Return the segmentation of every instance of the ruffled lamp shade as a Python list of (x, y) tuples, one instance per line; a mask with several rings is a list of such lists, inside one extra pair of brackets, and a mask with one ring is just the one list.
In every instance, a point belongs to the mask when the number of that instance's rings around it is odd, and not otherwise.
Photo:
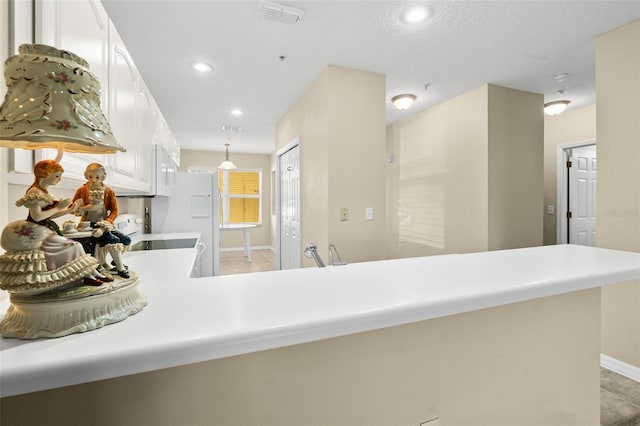
[(0, 147), (35, 149), (42, 148), (52, 148), (67, 152), (92, 153), (107, 154), (125, 150), (116, 140), (109, 124), (100, 107), (100, 84), (96, 77), (89, 71), (89, 65), (85, 60), (70, 52), (39, 44), (25, 44), (20, 46), (18, 54), (7, 59), (5, 63), (5, 80), (7, 87), (7, 93), (0, 109)]

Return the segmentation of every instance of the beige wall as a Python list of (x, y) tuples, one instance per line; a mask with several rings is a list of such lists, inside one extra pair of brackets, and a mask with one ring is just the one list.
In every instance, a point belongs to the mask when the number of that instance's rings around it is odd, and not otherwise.
[[(640, 252), (640, 20), (635, 22), (601, 36), (596, 41), (597, 141), (598, 145), (597, 216), (597, 246)], [(602, 351), (609, 356), (640, 368), (640, 282), (636, 281), (602, 288)]]
[(394, 161), (387, 166), (387, 257), (394, 258), (480, 251), (540, 245), (542, 241), (543, 153), (543, 137), (542, 96), (491, 85), (486, 85), (389, 126), (387, 133), (387, 151)]
[(488, 187), (489, 191), (488, 208), (488, 250), (495, 250), (542, 245), (543, 209), (543, 168), (544, 136), (543, 95), (488, 85)]
[[(329, 65), (301, 96), (279, 122), (276, 129), (276, 150), (282, 149), (298, 136), (300, 144), (301, 242), (303, 247), (308, 243), (316, 243), (322, 258), (328, 260), (328, 243), (336, 243), (344, 261), (351, 262), (384, 259), (385, 193), (384, 189), (385, 97), (385, 80), (383, 75)], [(340, 223), (339, 208), (349, 208), (349, 221)], [(374, 207), (374, 221), (365, 221), (365, 207)], [(303, 257), (303, 266), (315, 265), (312, 261)], [(276, 160), (275, 154), (272, 158), (272, 168)]]
[[(557, 166), (559, 145), (574, 144), (589, 142), (596, 142), (596, 104), (581, 108), (568, 110), (562, 114), (554, 116), (545, 116), (544, 123), (544, 206), (553, 205), (558, 209), (557, 194)], [(552, 245), (557, 243), (557, 213), (553, 215), (544, 214), (544, 245)]]
[[(328, 173), (329, 183), (328, 216), (328, 233), (330, 242), (335, 243), (345, 261), (353, 262), (385, 259), (384, 229), (385, 225), (385, 138), (386, 134), (385, 87), (385, 79), (383, 75), (340, 67), (329, 67), (329, 150)], [(340, 208), (349, 208), (349, 220), (345, 222), (339, 220)], [(374, 220), (365, 220), (365, 210), (367, 206), (373, 208)]]
[[(329, 216), (328, 203), (329, 195), (328, 160), (329, 156), (328, 145), (329, 130), (328, 91), (328, 69), (325, 69), (298, 99), (277, 124), (276, 129), (276, 152), (291, 143), (294, 139), (299, 138), (300, 144), (300, 198), (301, 220), (301, 251), (306, 243), (315, 243), (318, 247), (322, 258), (327, 259), (327, 252), (325, 248), (329, 244), (328, 228)], [(313, 266), (314, 262), (301, 256), (303, 266)], [(272, 159), (272, 168), (274, 168), (278, 158), (274, 155)], [(275, 247), (278, 237), (274, 232), (272, 242)], [(273, 215), (274, 231), (276, 226), (277, 217)]]
[(1, 399), (1, 425), (55, 426), (60, 425), (124, 426), (133, 425), (206, 425), (285, 426), (289, 425), (414, 426), (438, 416), (440, 426), (455, 425), (533, 426), (546, 425), (599, 425), (599, 318), (600, 288), (589, 290), (550, 297), (400, 326), (234, 357)]
[[(254, 229), (250, 230), (251, 245), (254, 247), (258, 246), (271, 247), (270, 231), (271, 225), (271, 180), (270, 155), (245, 154), (233, 152), (233, 145), (230, 148), (230, 158), (238, 168), (257, 169), (262, 170), (262, 226)], [(179, 171), (184, 172), (188, 171), (188, 167), (216, 168), (225, 158), (225, 153), (221, 152), (186, 150), (181, 150), (180, 164)], [(222, 235), (221, 248), (243, 248), (242, 232), (227, 232)]]
[(387, 145), (388, 155), (393, 157), (393, 162), (388, 164), (387, 183), (390, 197), (387, 201), (387, 254), (389, 258), (397, 258), (458, 252), (487, 251), (488, 196), (487, 145), (488, 141), (487, 102), (487, 85), (479, 88), (389, 126)]

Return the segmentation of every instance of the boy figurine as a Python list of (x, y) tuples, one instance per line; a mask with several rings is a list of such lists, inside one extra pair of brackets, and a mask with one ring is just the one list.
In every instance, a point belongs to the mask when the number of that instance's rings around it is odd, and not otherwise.
[[(115, 229), (113, 223), (118, 214), (118, 208), (117, 199), (114, 191), (103, 183), (107, 175), (104, 167), (99, 163), (91, 163), (86, 168), (84, 175), (87, 180), (86, 184), (78, 188), (73, 198), (74, 202), (79, 199), (83, 201), (78, 209), (82, 214), (81, 221), (89, 221), (93, 230), (92, 235), (96, 240), (97, 246), (102, 248), (111, 255), (118, 276), (129, 279), (130, 275), (122, 260), (122, 254), (128, 250), (131, 241), (129, 237)], [(98, 261), (105, 263), (106, 254), (100, 253)]]

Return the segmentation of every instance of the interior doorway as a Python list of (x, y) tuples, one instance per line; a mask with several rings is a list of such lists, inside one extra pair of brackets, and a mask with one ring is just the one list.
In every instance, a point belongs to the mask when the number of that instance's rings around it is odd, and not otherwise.
[(566, 243), (591, 246), (596, 246), (596, 194), (597, 172), (597, 151), (595, 141), (585, 143), (564, 145), (559, 146), (558, 183), (557, 243), (561, 244)]
[(296, 138), (284, 148), (278, 152), (278, 159), (276, 177), (278, 183), (276, 195), (277, 201), (277, 214), (276, 234), (278, 242), (277, 253), (278, 269), (292, 269), (301, 267), (301, 251), (300, 232), (301, 228), (300, 195), (300, 171), (299, 138)]

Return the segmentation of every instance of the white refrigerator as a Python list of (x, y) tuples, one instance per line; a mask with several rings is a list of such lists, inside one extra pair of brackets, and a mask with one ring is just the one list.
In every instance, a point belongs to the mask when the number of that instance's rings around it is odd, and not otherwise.
[(198, 276), (208, 276), (217, 275), (219, 271), (219, 244), (220, 238), (219, 215), (219, 204), (218, 173), (198, 173), (178, 172), (175, 176), (175, 189), (172, 196), (164, 197), (155, 197), (151, 199), (151, 210), (150, 215), (151, 233), (165, 233), (198, 232), (202, 235), (200, 241), (204, 246), (199, 247), (199, 260)]

